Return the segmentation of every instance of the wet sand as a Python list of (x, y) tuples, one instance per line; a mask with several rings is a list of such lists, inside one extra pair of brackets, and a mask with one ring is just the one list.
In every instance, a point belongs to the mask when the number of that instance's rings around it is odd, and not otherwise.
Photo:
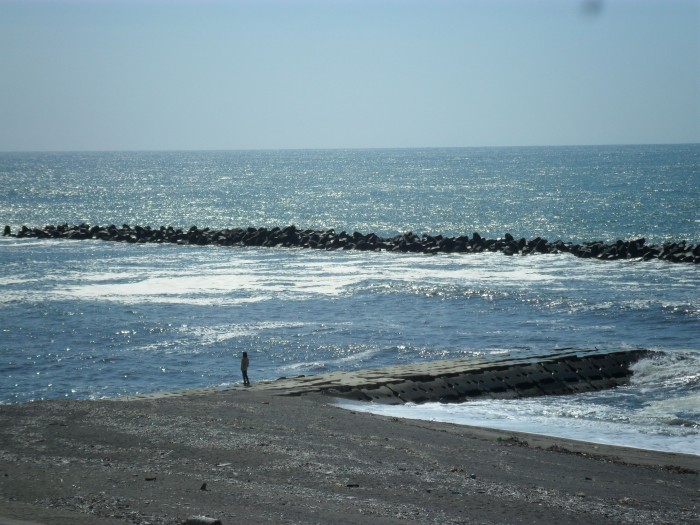
[(509, 523), (663, 524), (700, 523), (700, 456), (645, 451), (464, 426), (390, 418), (338, 408), (331, 397), (314, 392), (298, 396), (281, 396), (279, 390), (254, 385), (251, 389), (222, 391), (207, 390), (123, 401), (46, 401), (0, 406), (0, 524), (177, 524), (197, 515), (219, 519), (223, 525), (270, 523), (288, 524)]

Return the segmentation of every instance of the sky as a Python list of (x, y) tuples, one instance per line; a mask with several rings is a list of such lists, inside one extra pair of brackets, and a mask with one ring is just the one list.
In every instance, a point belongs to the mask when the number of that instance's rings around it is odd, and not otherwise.
[(700, 143), (700, 0), (240, 0), (236, 1), (190, 0), (0, 0), (0, 151), (165, 150), (440, 147), (677, 143)]

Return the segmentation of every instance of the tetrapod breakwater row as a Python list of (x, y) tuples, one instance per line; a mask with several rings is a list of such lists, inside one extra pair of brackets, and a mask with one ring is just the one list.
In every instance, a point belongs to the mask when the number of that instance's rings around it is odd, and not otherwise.
[(83, 224), (77, 225), (46, 225), (42, 228), (22, 226), (14, 233), (9, 225), (4, 227), (3, 235), (19, 238), (93, 239), (132, 243), (171, 243), (185, 245), (292, 247), (332, 250), (390, 251), (429, 254), (499, 252), (509, 256), (540, 254), (568, 253), (581, 258), (592, 258), (602, 260), (630, 259), (643, 261), (660, 260), (677, 263), (700, 263), (700, 244), (694, 245), (685, 241), (648, 245), (645, 238), (609, 243), (601, 241), (575, 243), (559, 240), (552, 242), (540, 237), (528, 240), (524, 238), (517, 239), (508, 232), (502, 238), (488, 239), (477, 233), (452, 237), (440, 235), (416, 234), (409, 232), (390, 237), (382, 237), (372, 233), (365, 234), (358, 232), (348, 233), (344, 231), (300, 229), (293, 225), (273, 228), (259, 227), (215, 229), (192, 227), (188, 229), (161, 226), (157, 228), (146, 226), (115, 225), (103, 226)]

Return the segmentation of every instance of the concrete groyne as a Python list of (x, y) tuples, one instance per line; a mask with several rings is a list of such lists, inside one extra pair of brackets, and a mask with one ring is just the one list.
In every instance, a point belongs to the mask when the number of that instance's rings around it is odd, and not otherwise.
[(386, 404), (421, 403), (429, 402), (456, 403), (476, 399), (510, 399), (598, 391), (628, 384), (632, 375), (631, 365), (643, 357), (649, 355), (649, 351), (641, 349), (608, 353), (565, 350), (559, 355), (492, 361), (469, 358), (428, 362), (351, 372), (339, 372), (321, 375), (281, 378), (275, 381), (255, 385), (255, 388), (278, 391), (281, 395), (300, 395), (312, 392), (319, 392), (339, 398)]
[(33, 228), (23, 226), (13, 233), (10, 226), (5, 226), (3, 235), (21, 238), (95, 239), (132, 243), (166, 243), (197, 245), (285, 247), (293, 247), (330, 250), (386, 251), (424, 254), (500, 252), (508, 256), (540, 254), (568, 253), (578, 257), (605, 260), (631, 259), (644, 261), (661, 260), (677, 263), (689, 263), (700, 264), (700, 244), (694, 245), (685, 241), (656, 244), (647, 244), (645, 238), (607, 243), (600, 241), (573, 243), (560, 240), (552, 242), (540, 237), (528, 240), (524, 238), (517, 239), (507, 232), (503, 238), (487, 239), (476, 233), (453, 237), (423, 234), (419, 235), (409, 232), (391, 237), (382, 237), (375, 234), (337, 232), (333, 229), (325, 230), (300, 230), (293, 225), (282, 228), (236, 228), (216, 229), (192, 227), (187, 229), (169, 227), (131, 226), (125, 224), (121, 226), (73, 225), (64, 224)]
[(241, 391), (266, 391), (275, 395), (294, 396), (317, 393), (343, 399), (384, 404), (424, 403), (428, 402), (457, 403), (477, 399), (512, 399), (551, 395), (561, 395), (604, 390), (628, 384), (633, 374), (631, 365), (653, 353), (643, 349), (604, 353), (597, 351), (563, 348), (553, 355), (495, 360), (464, 358), (423, 362), (379, 368), (280, 378), (270, 381), (253, 382), (251, 387), (207, 387), (161, 392), (144, 393), (118, 398), (122, 401), (186, 397), (215, 394), (220, 392), (237, 393)]

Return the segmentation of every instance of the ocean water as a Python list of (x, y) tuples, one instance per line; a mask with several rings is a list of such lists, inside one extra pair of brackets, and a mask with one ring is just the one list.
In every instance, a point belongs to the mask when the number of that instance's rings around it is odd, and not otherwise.
[[(578, 259), (567, 254), (508, 257), (498, 253), (427, 255), (275, 248), (156, 245), (0, 237), (0, 403), (13, 403), (52, 398), (93, 399), (164, 390), (241, 384), (239, 362), (242, 351), (250, 353), (252, 381), (459, 357), (499, 358), (556, 354), (562, 348), (613, 350), (642, 347), (656, 352), (636, 365), (632, 385), (600, 393), (510, 401), (481, 401), (460, 404), (362, 408), (397, 415), (559, 435), (591, 441), (700, 454), (700, 268), (692, 264)], [(68, 223), (201, 227), (285, 226), (390, 235), (406, 232), (452, 235), (471, 234), (584, 241), (647, 238), (647, 242), (700, 241), (700, 145), (669, 146), (216, 152), (0, 153), (0, 223), (13, 227)]]

